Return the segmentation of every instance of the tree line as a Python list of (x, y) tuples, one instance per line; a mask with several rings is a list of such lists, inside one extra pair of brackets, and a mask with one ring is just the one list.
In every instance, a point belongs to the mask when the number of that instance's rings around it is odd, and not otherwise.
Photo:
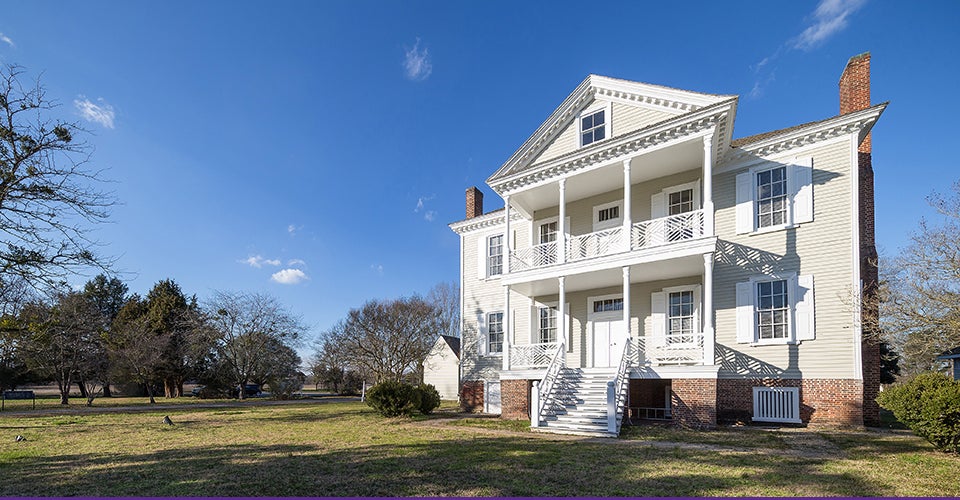
[[(241, 292), (218, 292), (204, 304), (185, 294), (177, 283), (168, 279), (157, 282), (145, 296), (130, 294), (127, 286), (118, 279), (101, 274), (86, 283), (81, 290), (66, 290), (44, 296), (32, 293), (28, 286), (6, 287), (0, 324), (0, 389), (6, 390), (31, 383), (55, 382), (59, 390), (61, 404), (68, 404), (71, 391), (76, 388), (90, 405), (99, 396), (111, 396), (111, 387), (129, 387), (148, 396), (152, 404), (159, 395), (169, 398), (182, 397), (185, 381), (196, 380), (213, 396), (225, 396), (248, 383), (265, 384), (278, 396), (298, 390), (304, 380), (296, 349), (306, 330), (300, 321), (269, 295)], [(240, 389), (238, 396), (243, 399), (246, 393)]]

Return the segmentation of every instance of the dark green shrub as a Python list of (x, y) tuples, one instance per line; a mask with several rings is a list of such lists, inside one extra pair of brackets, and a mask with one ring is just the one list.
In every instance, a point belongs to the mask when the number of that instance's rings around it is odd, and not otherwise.
[(939, 373), (925, 373), (917, 376), (907, 382), (895, 384), (882, 392), (877, 399), (879, 405), (891, 411), (898, 420), (910, 428), (915, 434), (928, 440), (939, 450), (949, 452), (960, 453), (960, 381), (955, 381)]
[(432, 384), (424, 384), (417, 387), (415, 390), (418, 394), (418, 410), (424, 415), (434, 412), (432, 411), (440, 406), (441, 400), (439, 393)]
[(410, 416), (418, 411), (419, 399), (414, 387), (408, 384), (392, 381), (384, 381), (370, 388), (366, 394), (367, 404), (384, 416), (389, 417), (404, 415)]

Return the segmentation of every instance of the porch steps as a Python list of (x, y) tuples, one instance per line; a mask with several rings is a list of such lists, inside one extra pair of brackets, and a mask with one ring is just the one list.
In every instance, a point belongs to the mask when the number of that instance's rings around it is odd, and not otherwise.
[(616, 368), (565, 368), (560, 371), (552, 392), (546, 396), (548, 400), (540, 420), (540, 426), (533, 430), (545, 432), (601, 437), (616, 437), (615, 433), (608, 432), (607, 425), (606, 396), (607, 382), (614, 379), (617, 373)]

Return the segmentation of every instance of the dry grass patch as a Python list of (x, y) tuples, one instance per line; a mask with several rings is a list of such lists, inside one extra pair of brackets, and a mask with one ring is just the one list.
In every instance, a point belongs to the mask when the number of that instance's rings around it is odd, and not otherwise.
[[(0, 495), (71, 496), (330, 496), (739, 496), (794, 496), (959, 495), (955, 478), (960, 471), (959, 457), (941, 455), (916, 438), (899, 434), (857, 433), (823, 433), (821, 438), (830, 442), (837, 456), (809, 456), (792, 452), (790, 439), (777, 440), (765, 434), (738, 434), (739, 429), (706, 434), (665, 429), (620, 440), (568, 438), (518, 431), (528, 424), (470, 417), (453, 423), (438, 419), (382, 419), (361, 403), (308, 404), (220, 409), (183, 408), (172, 411), (119, 414), (111, 413), (0, 419)], [(713, 442), (711, 449), (696, 448), (703, 438)], [(166, 427), (160, 420), (168, 413), (176, 425)], [(28, 440), (17, 444), (12, 437), (22, 433)]]

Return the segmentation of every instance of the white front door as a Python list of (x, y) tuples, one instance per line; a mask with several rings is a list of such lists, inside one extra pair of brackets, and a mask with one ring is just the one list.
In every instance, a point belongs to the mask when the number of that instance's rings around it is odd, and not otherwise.
[(501, 386), (500, 381), (488, 381), (486, 384), (486, 388), (484, 400), (485, 402), (485, 412), (491, 414), (501, 414)]
[(627, 333), (623, 319), (602, 319), (594, 318), (592, 321), (593, 339), (594, 367), (605, 367), (618, 366), (622, 352), (626, 344), (627, 337)]

